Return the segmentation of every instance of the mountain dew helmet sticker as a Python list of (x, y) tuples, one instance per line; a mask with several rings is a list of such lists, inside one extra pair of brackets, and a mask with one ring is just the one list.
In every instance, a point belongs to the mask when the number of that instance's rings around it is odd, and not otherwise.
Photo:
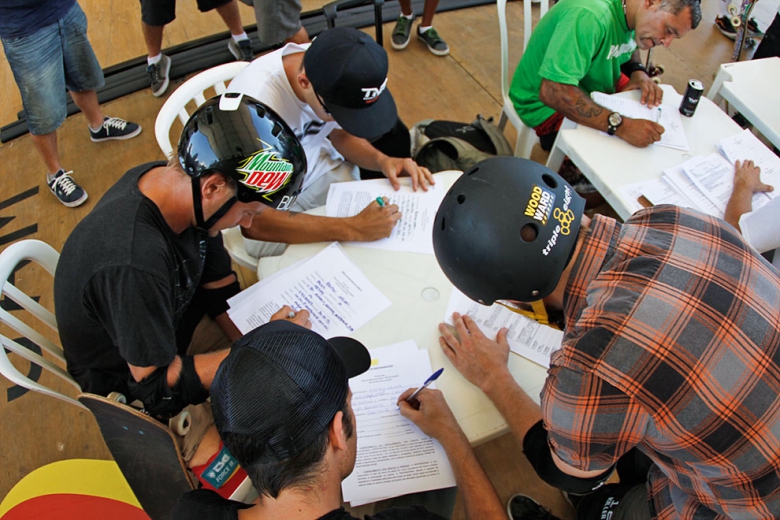
[(245, 176), (240, 182), (247, 187), (259, 193), (266, 194), (275, 193), (288, 183), (292, 176), (294, 168), (290, 161), (282, 157), (272, 147), (267, 147), (249, 156), (236, 170)]

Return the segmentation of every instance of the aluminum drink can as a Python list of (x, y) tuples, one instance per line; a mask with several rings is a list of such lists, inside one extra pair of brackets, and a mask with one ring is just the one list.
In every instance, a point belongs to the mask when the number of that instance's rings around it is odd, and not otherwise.
[(693, 116), (700, 99), (703, 93), (703, 85), (700, 80), (691, 79), (688, 84), (681, 103), (679, 110), (682, 115), (689, 117)]

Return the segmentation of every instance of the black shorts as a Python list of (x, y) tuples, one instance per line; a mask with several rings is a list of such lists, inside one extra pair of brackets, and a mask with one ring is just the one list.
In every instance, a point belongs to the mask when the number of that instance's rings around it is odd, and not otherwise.
[[(173, 21), (175, 17), (176, 0), (139, 0), (141, 4), (142, 18), (142, 22), (151, 26), (163, 26)], [(197, 0), (198, 11), (205, 12), (229, 3), (234, 0)]]

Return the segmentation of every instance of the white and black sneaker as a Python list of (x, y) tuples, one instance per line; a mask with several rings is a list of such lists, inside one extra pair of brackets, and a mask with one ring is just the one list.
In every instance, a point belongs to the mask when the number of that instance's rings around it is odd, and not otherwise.
[(528, 495), (517, 494), (511, 497), (507, 505), (507, 511), (511, 520), (561, 520)]
[(139, 124), (126, 121), (120, 118), (110, 117), (104, 117), (103, 123), (97, 131), (93, 131), (90, 127), (90, 137), (92, 142), (100, 142), (112, 140), (125, 140), (137, 136), (142, 130)]
[(159, 97), (163, 95), (167, 89), (169, 84), (169, 75), (171, 64), (171, 58), (164, 54), (162, 54), (159, 62), (152, 65), (148, 65), (147, 69), (147, 73), (149, 77), (152, 93), (155, 97)]
[(228, 43), (228, 49), (237, 61), (251, 61), (254, 59), (254, 55), (251, 42), (249, 39), (243, 39), (236, 42), (231, 38)]
[(62, 204), (68, 207), (76, 207), (87, 201), (88, 195), (85, 190), (75, 183), (71, 176), (73, 172), (60, 169), (54, 175), (47, 179), (47, 183), (51, 191), (58, 199)]

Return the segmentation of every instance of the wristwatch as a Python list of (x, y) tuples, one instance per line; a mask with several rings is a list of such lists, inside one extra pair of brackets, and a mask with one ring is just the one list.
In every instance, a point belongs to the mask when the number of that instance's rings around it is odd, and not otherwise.
[(610, 135), (615, 135), (616, 131), (623, 121), (621, 114), (617, 112), (612, 112), (608, 117), (608, 126), (607, 133)]

